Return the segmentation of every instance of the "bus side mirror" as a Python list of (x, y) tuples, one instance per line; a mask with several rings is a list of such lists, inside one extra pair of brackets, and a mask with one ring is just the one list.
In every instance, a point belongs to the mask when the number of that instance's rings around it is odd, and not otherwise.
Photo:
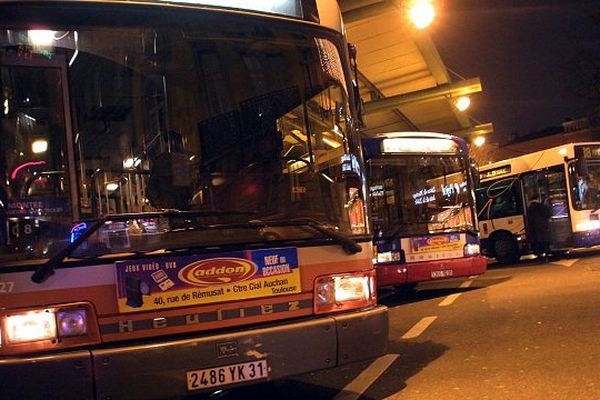
[(351, 88), (354, 100), (355, 110), (356, 108), (359, 126), (363, 129), (366, 125), (364, 119), (363, 102), (360, 96), (359, 83), (359, 76), (357, 64), (357, 53), (356, 46), (349, 43), (348, 48), (349, 56), (353, 74), (353, 76)]
[(364, 118), (364, 111), (363, 102), (360, 96), (359, 88), (357, 82), (353, 81), (352, 85), (352, 89), (354, 93), (356, 112), (357, 110), (357, 117), (359, 125), (360, 128), (364, 128), (366, 125)]
[(472, 176), (474, 189), (476, 189), (480, 184), (480, 178), (478, 165), (477, 163), (474, 159), (470, 158), (469, 161), (469, 167), (471, 176)]

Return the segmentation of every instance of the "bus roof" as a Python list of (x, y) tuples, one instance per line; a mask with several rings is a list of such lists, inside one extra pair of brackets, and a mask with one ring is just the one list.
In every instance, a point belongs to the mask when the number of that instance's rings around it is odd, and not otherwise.
[(562, 164), (566, 160), (575, 159), (575, 146), (580, 146), (591, 145), (600, 146), (600, 142), (582, 142), (580, 143), (570, 143), (535, 152), (525, 154), (508, 159), (484, 165), (479, 167), (481, 181), (502, 177), (514, 175)]
[[(306, 22), (318, 23), (322, 26), (344, 33), (340, 10), (336, 0), (290, 0), (268, 1), (228, 0), (48, 0), (43, 3), (93, 3), (116, 4), (129, 4), (197, 8), (212, 8), (225, 9), (231, 12), (254, 13), (275, 17), (296, 19)], [(36, 0), (24, 0), (20, 1), (0, 0), (0, 4), (14, 4), (41, 3)]]

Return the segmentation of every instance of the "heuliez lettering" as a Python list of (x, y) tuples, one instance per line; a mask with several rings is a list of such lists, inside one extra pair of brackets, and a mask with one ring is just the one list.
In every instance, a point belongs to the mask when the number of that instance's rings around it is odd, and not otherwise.
[(218, 321), (266, 315), (275, 313), (297, 311), (303, 309), (312, 309), (313, 305), (312, 300), (308, 299), (306, 300), (292, 301), (279, 303), (265, 304), (258, 306), (247, 307), (236, 309), (226, 309), (200, 313), (191, 313), (166, 317), (154, 316), (148, 319), (140, 320), (127, 319), (121, 320), (115, 323), (101, 324), (100, 329), (102, 334), (120, 334), (136, 332), (146, 330), (162, 329), (170, 327), (187, 326)]

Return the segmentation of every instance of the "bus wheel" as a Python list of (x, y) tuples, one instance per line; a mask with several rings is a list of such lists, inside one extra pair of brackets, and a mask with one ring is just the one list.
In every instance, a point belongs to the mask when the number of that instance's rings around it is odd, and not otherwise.
[(494, 249), (495, 257), (498, 262), (502, 264), (510, 264), (517, 263), (520, 257), (519, 250), (515, 239), (512, 235), (506, 234), (498, 235), (494, 240)]

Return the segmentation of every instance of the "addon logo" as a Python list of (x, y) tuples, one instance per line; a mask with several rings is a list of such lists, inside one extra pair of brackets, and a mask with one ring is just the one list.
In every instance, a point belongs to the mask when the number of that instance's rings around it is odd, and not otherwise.
[(228, 284), (242, 281), (250, 278), (255, 275), (258, 270), (258, 266), (249, 260), (238, 258), (213, 258), (199, 261), (189, 264), (180, 270), (178, 276), (180, 280), (194, 286), (211, 286)]
[(429, 245), (441, 245), (449, 243), (449, 238), (445, 236), (433, 236), (435, 237), (430, 237), (427, 241)]

